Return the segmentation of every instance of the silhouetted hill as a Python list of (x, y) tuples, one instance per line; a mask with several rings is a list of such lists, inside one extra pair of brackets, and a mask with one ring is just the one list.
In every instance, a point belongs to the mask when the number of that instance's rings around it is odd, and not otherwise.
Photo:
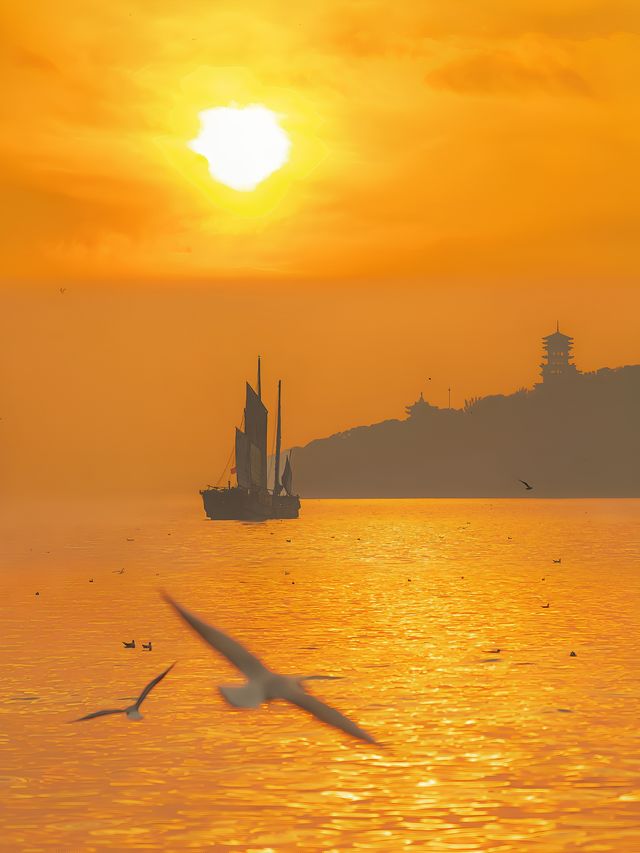
[[(295, 487), (303, 497), (508, 497), (524, 495), (535, 497), (640, 497), (640, 364), (613, 369), (604, 369), (507, 395), (491, 396), (470, 401), (460, 410), (440, 409), (419, 401), (408, 418), (359, 427), (311, 443), (294, 451)], [(527, 493), (518, 478), (531, 482), (535, 489)]]

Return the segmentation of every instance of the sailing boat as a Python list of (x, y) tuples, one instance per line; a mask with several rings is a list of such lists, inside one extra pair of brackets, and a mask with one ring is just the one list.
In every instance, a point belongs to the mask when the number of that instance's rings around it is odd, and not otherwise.
[(298, 518), (301, 500), (292, 492), (292, 468), (289, 454), (286, 459), (283, 472), (280, 477), (281, 435), (281, 381), (278, 382), (278, 405), (277, 414), (274, 489), (269, 491), (267, 481), (267, 424), (268, 412), (261, 399), (261, 365), (258, 357), (258, 371), (257, 392), (246, 382), (246, 400), (244, 412), (244, 430), (236, 428), (235, 441), (235, 465), (230, 471), (236, 475), (238, 485), (232, 486), (230, 481), (226, 487), (209, 487), (200, 491), (207, 517), (213, 520), (255, 520)]

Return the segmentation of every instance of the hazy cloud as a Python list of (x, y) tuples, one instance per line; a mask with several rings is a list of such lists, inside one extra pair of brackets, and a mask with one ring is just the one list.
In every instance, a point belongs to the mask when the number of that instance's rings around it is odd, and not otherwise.
[(429, 73), (425, 79), (429, 85), (446, 88), (459, 93), (486, 94), (511, 94), (518, 95), (533, 92), (541, 92), (556, 95), (592, 96), (592, 88), (586, 79), (575, 70), (552, 60), (525, 61), (514, 54), (504, 51), (484, 51), (456, 59)]

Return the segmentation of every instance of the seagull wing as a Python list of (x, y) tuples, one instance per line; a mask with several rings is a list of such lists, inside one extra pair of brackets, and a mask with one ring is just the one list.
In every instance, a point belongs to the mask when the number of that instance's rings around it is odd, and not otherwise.
[(335, 709), (309, 694), (303, 691), (296, 692), (286, 696), (286, 700), (306, 711), (325, 723), (339, 729), (356, 738), (369, 743), (378, 744), (375, 739), (351, 720)]
[(151, 691), (171, 670), (176, 665), (174, 663), (159, 675), (147, 684), (136, 701), (134, 707), (139, 708), (142, 703)]
[(176, 602), (169, 595), (163, 594), (165, 599), (179, 614), (210, 646), (224, 657), (250, 679), (263, 674), (268, 671), (258, 658), (252, 654), (239, 643), (227, 635), (206, 623)]
[(72, 721), (70, 722), (75, 722), (87, 720), (103, 716), (115, 714), (125, 713), (124, 709), (109, 709), (107, 710), (103, 710), (92, 713)]

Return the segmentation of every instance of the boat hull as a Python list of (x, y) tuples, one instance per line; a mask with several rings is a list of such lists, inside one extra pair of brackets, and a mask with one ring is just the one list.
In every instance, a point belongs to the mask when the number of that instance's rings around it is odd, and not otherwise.
[(300, 501), (297, 496), (283, 495), (275, 496), (266, 491), (250, 491), (237, 486), (232, 488), (213, 488), (201, 490), (205, 513), (210, 520), (228, 520), (261, 521), (271, 519), (299, 518)]

